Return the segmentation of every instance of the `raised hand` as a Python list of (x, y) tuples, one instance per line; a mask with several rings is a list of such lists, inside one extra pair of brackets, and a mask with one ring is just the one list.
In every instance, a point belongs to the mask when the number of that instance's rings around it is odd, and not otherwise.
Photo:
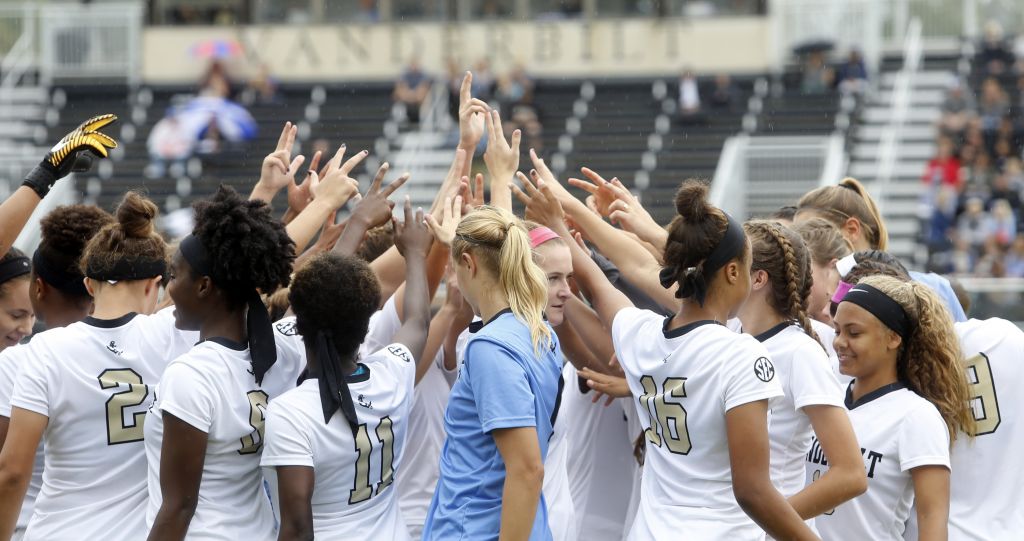
[[(488, 139), (487, 148), (483, 158), (492, 178), (492, 202), (499, 195), (498, 191), (502, 189), (501, 198), (508, 204), (507, 208), (511, 209), (511, 199), (506, 187), (512, 180), (514, 174), (519, 168), (521, 131), (517, 129), (511, 135), (511, 142), (505, 139), (500, 116), (497, 111), (491, 111), (486, 118), (486, 125), (488, 133)], [(503, 205), (494, 203), (496, 207)]]
[(436, 218), (432, 215), (428, 215), (426, 219), (427, 223), (433, 232), (435, 238), (446, 246), (450, 246), (455, 237), (455, 233), (462, 216), (463, 206), (463, 200), (460, 194), (453, 199), (449, 197), (445, 199), (442, 222), (438, 222)]
[(568, 178), (568, 183), (589, 193), (588, 201), (588, 206), (593, 205), (593, 209), (602, 217), (608, 217), (611, 211), (609, 207), (616, 199), (616, 193), (610, 189), (611, 184), (607, 181), (598, 173), (588, 168), (584, 167), (580, 171), (593, 182), (589, 182), (575, 178)]
[(382, 189), (382, 182), (389, 169), (390, 165), (386, 162), (380, 166), (370, 187), (353, 211), (349, 222), (358, 222), (364, 225), (369, 229), (385, 224), (391, 219), (394, 202), (389, 200), (390, 196), (410, 178), (410, 173), (405, 173)]
[(92, 117), (67, 134), (49, 151), (41, 162), (29, 172), (22, 184), (34, 190), (41, 199), (45, 197), (56, 181), (72, 172), (85, 172), (91, 168), (93, 157), (104, 158), (108, 157), (108, 149), (117, 148), (117, 141), (98, 130), (118, 120), (114, 114), (105, 114)]
[(460, 188), (460, 192), (466, 210), (463, 213), (467, 213), (471, 210), (486, 204), (484, 186), (484, 179), (482, 174), (478, 173), (475, 177), (474, 184), (471, 185), (468, 177), (462, 177)]
[[(310, 200), (325, 196), (341, 198), (343, 199), (331, 199), (334, 208), (338, 208), (358, 193), (358, 183), (348, 175), (353, 168), (365, 159), (368, 154), (365, 150), (353, 156), (342, 164), (340, 162), (344, 155), (344, 144), (332, 159), (319, 174), (311, 168), (308, 174), (309, 179), (305, 184), (310, 184)], [(325, 187), (325, 185), (338, 182), (347, 187), (343, 193), (330, 188)]]
[(413, 214), (410, 196), (406, 195), (404, 206), (404, 223), (394, 220), (396, 248), (407, 259), (411, 257), (426, 258), (433, 238), (431, 231), (424, 219), (424, 213), (421, 207)]
[(301, 154), (292, 159), (291, 154), (298, 128), (290, 122), (286, 122), (279, 137), (275, 150), (266, 156), (262, 162), (260, 178), (255, 187), (251, 198), (263, 199), (269, 203), (280, 190), (287, 187), (291, 189), (295, 184), (294, 176), (305, 159)]
[(484, 118), (479, 115), (486, 115), (490, 108), (487, 103), (479, 99), (472, 98), (471, 94), (472, 78), (472, 73), (467, 71), (460, 89), (459, 125), (460, 131), (460, 137), (458, 148), (466, 150), (469, 156), (472, 156), (484, 133)]
[(566, 228), (564, 220), (565, 214), (561, 204), (553, 192), (549, 184), (539, 178), (536, 171), (530, 171), (534, 179), (533, 183), (522, 173), (518, 171), (517, 176), (523, 186), (522, 190), (513, 183), (512, 190), (515, 195), (526, 207), (526, 218), (546, 226), (561, 234)]

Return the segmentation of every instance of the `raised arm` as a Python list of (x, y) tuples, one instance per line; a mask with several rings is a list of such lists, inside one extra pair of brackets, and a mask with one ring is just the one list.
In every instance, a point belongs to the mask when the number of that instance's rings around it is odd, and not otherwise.
[(58, 180), (73, 172), (84, 172), (89, 170), (95, 158), (107, 158), (109, 149), (117, 148), (116, 141), (98, 130), (118, 120), (115, 115), (107, 114), (88, 119), (62, 138), (26, 176), (21, 186), (0, 205), (0, 257), (6, 255), (38, 205)]
[(358, 183), (348, 176), (351, 170), (367, 156), (368, 152), (362, 151), (340, 165), (331, 163), (325, 168), (326, 175), (321, 181), (315, 171), (310, 170), (307, 182), (311, 184), (311, 193), (314, 199), (286, 226), (289, 236), (295, 241), (297, 253), (303, 251), (327, 218), (334, 215), (351, 197), (358, 193)]
[(260, 178), (254, 187), (249, 197), (250, 200), (261, 200), (270, 204), (281, 189), (295, 185), (294, 175), (304, 161), (305, 157), (300, 155), (292, 159), (291, 154), (298, 128), (290, 122), (286, 122), (279, 137), (275, 150), (266, 156), (262, 162)]
[(568, 183), (589, 193), (594, 202), (594, 209), (600, 214), (656, 249), (656, 259), (661, 259), (668, 236), (666, 229), (657, 224), (636, 197), (625, 188), (617, 178), (608, 181), (589, 168), (583, 168), (582, 173), (594, 182), (571, 178)]
[[(409, 174), (404, 174), (384, 188), (380, 188), (390, 165), (385, 162), (378, 170), (367, 193), (363, 196), (347, 221), (344, 229), (332, 250), (336, 253), (348, 255), (354, 254), (363, 240), (367, 231), (373, 228), (384, 224), (391, 220), (394, 203), (389, 198), (396, 190), (408, 180)], [(385, 295), (382, 290), (382, 297), (386, 299), (390, 296), (392, 290)], [(396, 249), (395, 253), (401, 258)]]
[(418, 209), (414, 215), (410, 199), (406, 196), (404, 211), (405, 219), (404, 223), (395, 222), (396, 245), (406, 260), (406, 287), (402, 304), (402, 325), (392, 340), (406, 346), (418, 362), (422, 361), (430, 320), (430, 301), (428, 290), (426, 267), (426, 256), (432, 241), (432, 235), (424, 219), (422, 209)]
[(505, 139), (500, 117), (498, 111), (491, 111), (486, 117), (486, 124), (488, 135), (487, 149), (483, 157), (491, 177), (491, 205), (500, 208), (512, 211), (512, 195), (510, 189), (514, 175), (517, 171), (519, 166), (521, 132), (517, 128), (511, 135), (511, 143)]

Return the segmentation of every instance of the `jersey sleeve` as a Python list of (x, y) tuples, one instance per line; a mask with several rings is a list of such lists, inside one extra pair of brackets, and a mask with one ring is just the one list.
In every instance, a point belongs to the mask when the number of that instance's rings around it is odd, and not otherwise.
[(371, 317), (368, 326), (368, 330), (362, 346), (362, 353), (372, 353), (378, 351), (390, 343), (402, 324), (398, 315), (395, 296), (393, 294), (385, 303), (382, 309), (374, 313)]
[(794, 355), (789, 391), (792, 395), (795, 409), (800, 409), (807, 406), (821, 405), (843, 407), (843, 394), (837, 378), (833, 372), (830, 360), (823, 349), (819, 345), (809, 342)]
[(616, 356), (621, 366), (625, 369), (634, 367), (634, 362), (630, 347), (631, 340), (635, 339), (640, 328), (652, 317), (661, 318), (652, 312), (632, 307), (627, 307), (618, 311), (613, 318), (611, 329), (611, 336)]
[(19, 353), (30, 346), (23, 344), (8, 348), (0, 353), (0, 416), (7, 417), (11, 417), (11, 404), (16, 380), (20, 372), (20, 366), (23, 360)]
[(731, 359), (727, 364), (729, 370), (725, 387), (724, 403), (726, 411), (741, 405), (784, 395), (782, 387), (766, 349), (752, 337), (737, 334), (737, 340), (731, 347)]
[(201, 375), (198, 371), (182, 362), (172, 362), (166, 370), (160, 382), (157, 397), (158, 406), (161, 411), (171, 414), (197, 429), (209, 433), (214, 417), (214, 401), (217, 393)]
[(314, 467), (312, 444), (310, 440), (308, 431), (304, 430), (302, 424), (292, 410), (294, 405), (287, 401), (271, 401), (267, 410), (265, 424), (265, 446), (262, 453), (261, 466), (305, 466)]
[(287, 390), (294, 387), (299, 376), (306, 367), (306, 357), (305, 344), (302, 337), (298, 334), (294, 316), (285, 318), (274, 323), (274, 336), (277, 355), (277, 359), (272, 370), (279, 371), (284, 386), (282, 390)]
[(525, 369), (509, 350), (491, 341), (478, 339), (469, 341), (466, 350), (465, 370), (477, 405), (477, 411), (483, 431), (488, 433), (496, 429), (536, 426), (535, 402)]
[(16, 407), (31, 411), (49, 417), (50, 393), (55, 382), (52, 366), (53, 358), (40, 348), (34, 348), (31, 362), (22, 363), (17, 371), (10, 403), (12, 408)]
[(937, 465), (950, 468), (949, 449), (950, 444), (948, 429), (937, 409), (931, 403), (923, 404), (907, 414), (900, 426), (898, 441), (901, 471), (906, 471), (920, 466)]

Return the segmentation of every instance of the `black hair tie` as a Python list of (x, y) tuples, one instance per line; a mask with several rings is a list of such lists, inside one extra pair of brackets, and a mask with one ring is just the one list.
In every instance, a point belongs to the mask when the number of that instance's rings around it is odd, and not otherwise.
[(341, 361), (332, 340), (323, 330), (317, 332), (315, 340), (316, 354), (316, 359), (319, 366), (319, 389), (323, 414), (325, 423), (328, 423), (335, 412), (340, 409), (345, 417), (354, 435), (358, 429), (358, 421), (354, 405), (345, 376), (341, 371)]
[(275, 363), (277, 359), (276, 344), (271, 320), (267, 309), (256, 290), (252, 290), (247, 303), (247, 310), (246, 325), (253, 371), (257, 384), (261, 384), (266, 373)]

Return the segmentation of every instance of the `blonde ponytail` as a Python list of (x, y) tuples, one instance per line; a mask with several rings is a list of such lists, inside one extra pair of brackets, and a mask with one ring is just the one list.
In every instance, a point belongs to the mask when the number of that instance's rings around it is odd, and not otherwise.
[(841, 180), (837, 185), (820, 187), (804, 195), (797, 204), (797, 212), (812, 211), (841, 229), (848, 218), (856, 218), (864, 229), (864, 238), (873, 249), (886, 250), (888, 245), (888, 233), (877, 205), (864, 186), (856, 179), (848, 177)]
[(528, 234), (525, 224), (506, 210), (488, 206), (482, 206), (462, 218), (456, 231), (456, 236), (452, 244), (452, 257), (457, 258), (466, 251), (472, 251), (483, 265), (497, 277), (499, 286), (513, 313), (529, 328), (535, 352), (539, 353), (542, 347), (550, 347), (553, 333), (544, 320), (543, 313), (547, 303), (547, 286), (543, 271), (534, 262)]

